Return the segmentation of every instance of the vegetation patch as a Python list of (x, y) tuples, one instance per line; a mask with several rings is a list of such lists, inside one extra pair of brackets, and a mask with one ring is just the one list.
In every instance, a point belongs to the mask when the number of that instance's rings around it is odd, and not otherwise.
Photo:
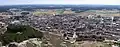
[(4, 45), (9, 44), (11, 42), (21, 42), (30, 38), (42, 38), (43, 37), (43, 33), (32, 28), (33, 27), (22, 25), (10, 25), (7, 27), (8, 29), (5, 34), (4, 34), (0, 36), (0, 40), (3, 44)]

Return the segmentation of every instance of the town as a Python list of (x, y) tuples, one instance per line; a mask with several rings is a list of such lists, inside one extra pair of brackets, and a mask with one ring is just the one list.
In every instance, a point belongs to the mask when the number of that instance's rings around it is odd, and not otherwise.
[[(77, 13), (71, 10), (71, 8), (61, 9), (36, 9), (33, 11), (25, 11), (21, 9), (13, 8), (11, 9), (10, 9), (6, 12), (1, 12), (0, 15), (0, 32), (1, 30), (0, 35), (1, 35), (5, 33), (6, 33), (8, 26), (12, 24), (15, 25), (28, 25), (36, 30), (37, 30), (44, 33), (44, 34), (46, 33), (51, 34), (57, 36), (58, 36), (63, 40), (68, 42), (72, 44), (79, 41), (91, 41), (106, 42), (119, 43), (120, 39), (120, 14), (119, 10), (115, 9), (111, 10), (104, 10), (106, 9), (100, 10), (93, 10), (83, 11), (77, 12)], [(23, 32), (16, 32), (20, 34)], [(50, 39), (48, 38), (46, 37), (46, 39)]]

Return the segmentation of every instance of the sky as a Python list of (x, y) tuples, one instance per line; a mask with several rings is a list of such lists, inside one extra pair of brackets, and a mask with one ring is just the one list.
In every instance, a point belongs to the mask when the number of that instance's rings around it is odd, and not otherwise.
[(98, 4), (109, 5), (120, 5), (120, 0), (0, 0), (0, 5), (14, 5), (27, 4), (96, 4), (94, 5)]

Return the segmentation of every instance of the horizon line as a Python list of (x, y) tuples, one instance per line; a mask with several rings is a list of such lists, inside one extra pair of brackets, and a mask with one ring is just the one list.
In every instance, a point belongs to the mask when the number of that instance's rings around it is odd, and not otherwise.
[(120, 4), (8, 4), (4, 5), (0, 5), (1, 6), (6, 6), (19, 5), (110, 5), (119, 6)]

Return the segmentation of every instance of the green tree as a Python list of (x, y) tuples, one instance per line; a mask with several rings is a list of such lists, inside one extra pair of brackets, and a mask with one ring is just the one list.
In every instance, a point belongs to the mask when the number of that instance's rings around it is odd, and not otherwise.
[(32, 28), (33, 27), (22, 25), (9, 25), (8, 28), (7, 32), (4, 32), (6, 33), (0, 36), (0, 40), (3, 44), (4, 45), (9, 44), (11, 42), (20, 42), (26, 40), (30, 38), (42, 38), (43, 37), (43, 33)]

